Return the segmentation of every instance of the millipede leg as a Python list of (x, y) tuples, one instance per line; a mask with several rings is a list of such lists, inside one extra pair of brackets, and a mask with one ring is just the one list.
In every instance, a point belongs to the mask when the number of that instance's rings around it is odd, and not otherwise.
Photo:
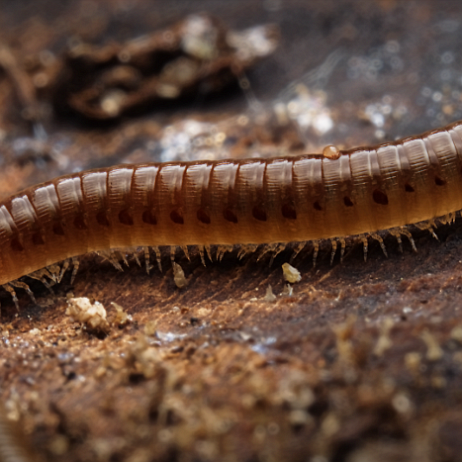
[(25, 290), (31, 299), (33, 303), (37, 304), (37, 302), (33, 293), (27, 284), (23, 282), (15, 280), (16, 281), (13, 281), (9, 282), (10, 285), (17, 288), (21, 288)]
[(17, 312), (19, 312), (19, 305), (17, 296), (15, 291), (10, 282), (6, 284), (3, 284), (2, 286), (5, 290), (9, 292), (12, 298), (16, 308)]
[(438, 241), (440, 240), (434, 231), (434, 228), (436, 228), (436, 225), (434, 220), (428, 220), (428, 221), (421, 223), (417, 223), (415, 226), (422, 230), (427, 230), (432, 236), (434, 238)]
[(60, 282), (59, 277), (61, 272), (61, 268), (59, 264), (53, 264), (46, 267), (45, 270), (46, 271), (44, 275), (48, 277), (52, 280), (54, 284)]
[(403, 253), (403, 249), (401, 235), (399, 229), (393, 228), (387, 231), (391, 234), (391, 235), (395, 237), (398, 243), (400, 253)]
[(319, 243), (318, 241), (314, 241), (313, 244), (314, 248), (313, 257), (313, 270), (316, 266), (317, 259), (319, 252)]
[(222, 261), (223, 258), (226, 252), (232, 252), (234, 248), (234, 246), (232, 245), (220, 245), (217, 247), (216, 256), (217, 261)]
[(257, 257), (257, 262), (259, 262), (267, 253), (272, 252), (276, 249), (277, 244), (275, 243), (270, 243), (272, 244), (267, 244), (263, 245), (259, 254)]
[(337, 249), (337, 245), (338, 245), (336, 240), (332, 239), (330, 240), (332, 247), (332, 248), (330, 260), (330, 265), (332, 265), (336, 254)]
[[(453, 212), (441, 217), (439, 217), (438, 220), (441, 224), (445, 225), (446, 224), (453, 224), (455, 221), (457, 214), (457, 212)], [(462, 217), (462, 214), (461, 215)]]
[(190, 257), (187, 245), (183, 245), (182, 247), (181, 245), (181, 248), (183, 251), (185, 255), (188, 260), (189, 261), (190, 261)]
[(276, 245), (278, 246), (273, 250), (273, 254), (270, 260), (269, 267), (271, 267), (273, 263), (275, 258), (282, 252), (285, 250), (287, 244), (281, 243)]
[(175, 262), (175, 255), (177, 250), (177, 246), (176, 245), (172, 245), (171, 247), (170, 245), (170, 259), (173, 267), (173, 263)]
[(202, 263), (204, 267), (206, 267), (205, 258), (205, 249), (203, 245), (198, 245), (198, 249), (201, 260)]
[(120, 257), (121, 261), (122, 260), (126, 267), (129, 267), (129, 264), (127, 259), (126, 254), (124, 251), (118, 250), (114, 250), (113, 253), (116, 256)]
[(412, 235), (409, 230), (404, 227), (401, 227), (400, 229), (400, 233), (406, 236), (408, 239), (414, 252), (417, 252), (417, 250), (414, 239), (413, 239)]
[(360, 235), (359, 238), (362, 242), (363, 246), (363, 252), (364, 262), (368, 261), (367, 260), (368, 250), (368, 240), (367, 236), (363, 234), (364, 235)]
[(152, 268), (150, 261), (150, 256), (149, 247), (143, 247), (143, 250), (145, 259), (146, 271), (149, 276), (150, 271)]
[(298, 255), (303, 249), (306, 245), (306, 241), (305, 241), (297, 244), (297, 245), (293, 251), (293, 253), (291, 257), (290, 258), (289, 262), (292, 263)]
[[(49, 290), (51, 294), (55, 294), (51, 286), (55, 284), (55, 280), (50, 272), (47, 268), (44, 268), (40, 270), (35, 271), (27, 276), (31, 278), (39, 281)], [(51, 279), (52, 285), (48, 282), (47, 277)]]
[(207, 254), (210, 261), (213, 262), (213, 259), (210, 245), (206, 245), (204, 246)]
[(247, 254), (252, 253), (256, 251), (258, 247), (258, 245), (252, 244), (245, 244), (247, 245), (242, 245), (241, 248), (240, 248), (237, 256), (239, 260), (240, 260), (246, 256)]
[(346, 244), (345, 240), (343, 238), (339, 238), (340, 246), (341, 244), (340, 255), (340, 261), (342, 264), (344, 256), (345, 252)]
[(65, 273), (69, 267), (71, 262), (69, 261), (71, 260), (67, 259), (63, 261), (61, 269), (57, 279), (57, 282), (60, 283)]
[(78, 258), (79, 257), (72, 257), (71, 262), (72, 260), (73, 270), (71, 276), (71, 280), (70, 282), (72, 285), (77, 274), (79, 268), (80, 262)]
[(156, 260), (158, 265), (159, 270), (162, 274), (161, 254), (161, 252), (158, 246), (154, 246), (152, 247), (154, 251), (156, 256)]
[(429, 228), (428, 230), (432, 236), (432, 237), (438, 241), (439, 241), (439, 239), (433, 228)]
[(374, 240), (378, 241), (382, 250), (382, 251), (387, 258), (388, 256), (387, 251), (383, 240), (381, 236), (379, 234), (375, 233), (371, 233), (370, 235)]
[(135, 252), (133, 255), (133, 256), (135, 260), (135, 261), (140, 268), (142, 266), (139, 258), (137, 253)]
[(116, 270), (123, 272), (123, 268), (120, 263), (120, 262), (117, 257), (119, 255), (112, 249), (108, 249), (110, 250), (100, 251), (96, 253), (102, 256), (104, 260), (106, 260), (112, 264)]

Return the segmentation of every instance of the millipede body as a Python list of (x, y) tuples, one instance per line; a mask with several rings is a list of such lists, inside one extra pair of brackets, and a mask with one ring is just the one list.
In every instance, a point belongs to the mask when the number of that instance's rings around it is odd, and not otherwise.
[(22, 276), (65, 259), (90, 252), (129, 247), (171, 245), (188, 246), (279, 243), (339, 238), (355, 235), (365, 235), (446, 216), (462, 209), (462, 121), (443, 128), (391, 143), (336, 152), (334, 148), (328, 149), (329, 155), (310, 155), (282, 158), (185, 162), (158, 164), (122, 165), (70, 174), (27, 189), (0, 203), (0, 284), (6, 284)]

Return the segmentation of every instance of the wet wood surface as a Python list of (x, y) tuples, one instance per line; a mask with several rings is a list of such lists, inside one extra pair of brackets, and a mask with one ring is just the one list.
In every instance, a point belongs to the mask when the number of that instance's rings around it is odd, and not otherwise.
[[(18, 424), (24, 439), (40, 460), (103, 461), (265, 461), (461, 460), (462, 402), (462, 323), (460, 319), (462, 267), (462, 230), (459, 218), (455, 225), (438, 227), (439, 243), (425, 231), (413, 231), (418, 253), (405, 241), (401, 254), (394, 238), (386, 237), (387, 259), (377, 243), (371, 243), (365, 263), (361, 244), (349, 243), (343, 263), (330, 264), (331, 245), (323, 242), (315, 270), (309, 249), (292, 262), (303, 278), (288, 291), (280, 266), (291, 258), (289, 249), (277, 256), (270, 268), (270, 255), (258, 260), (258, 252), (239, 260), (235, 252), (204, 267), (193, 248), (189, 262), (179, 250), (176, 259), (185, 272), (186, 287), (176, 287), (168, 249), (163, 253), (163, 273), (154, 266), (149, 275), (130, 257), (122, 273), (100, 255), (83, 256), (74, 284), (68, 273), (52, 294), (38, 282), (28, 280), (38, 303), (32, 303), (25, 292), (18, 290), (20, 309), (18, 314), (8, 294), (1, 295), (0, 392), (7, 420)], [(32, 184), (80, 169), (132, 162), (280, 155), (320, 151), (329, 143), (344, 148), (415, 134), (462, 118), (458, 19), (462, 12), (455, 2), (317, 2), (309, 6), (298, 2), (199, 2), (156, 3), (138, 2), (28, 2), (2, 3), (0, 11), (0, 147), (1, 151), (0, 194), (4, 197)], [(56, 103), (55, 83), (70, 48), (82, 43), (103, 49), (163, 30), (199, 11), (218, 17), (228, 29), (238, 31), (269, 24), (277, 26), (279, 47), (238, 75), (235, 82), (212, 94), (186, 95), (158, 105), (156, 101), (108, 121), (95, 120)], [(107, 310), (107, 328), (99, 330), (74, 321), (65, 314), (70, 297), (84, 297), (100, 302)], [(268, 284), (276, 298), (267, 296)]]

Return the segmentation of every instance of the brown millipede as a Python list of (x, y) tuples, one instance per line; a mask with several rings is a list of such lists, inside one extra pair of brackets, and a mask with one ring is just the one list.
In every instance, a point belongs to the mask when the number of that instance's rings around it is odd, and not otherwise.
[(462, 122), (390, 143), (341, 151), (328, 146), (322, 155), (310, 155), (282, 158), (185, 162), (158, 164), (122, 165), (70, 174), (27, 189), (0, 203), (0, 283), (15, 296), (12, 286), (28, 287), (15, 279), (56, 263), (88, 252), (133, 247), (157, 248), (164, 245), (179, 246), (198, 245), (202, 256), (211, 244), (218, 245), (221, 254), (234, 244), (250, 245), (267, 244), (277, 251), (290, 241), (315, 241), (315, 254), (319, 239), (331, 239), (335, 250), (338, 238), (344, 247), (344, 237), (358, 235), (366, 244), (368, 234), (383, 243), (377, 231), (388, 230), (399, 239), (401, 234), (410, 234), (405, 225), (427, 222), (422, 226), (431, 229), (435, 219), (449, 222), (462, 207)]

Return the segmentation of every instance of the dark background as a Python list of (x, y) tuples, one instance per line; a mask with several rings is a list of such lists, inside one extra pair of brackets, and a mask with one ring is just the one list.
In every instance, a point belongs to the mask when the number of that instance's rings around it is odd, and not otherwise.
[[(238, 262), (235, 254), (202, 268), (197, 254), (190, 263), (180, 258), (190, 284), (181, 291), (174, 286), (171, 269), (148, 275), (134, 264), (122, 274), (97, 256), (85, 256), (73, 287), (67, 278), (51, 295), (39, 285), (31, 284), (40, 306), (35, 305), (21, 292), (19, 315), (7, 295), (2, 300), (0, 391), (8, 419), (19, 422), (26, 441), (42, 460), (109, 461), (380, 461), (461, 461), (462, 406), (461, 233), (460, 223), (438, 228), (439, 243), (425, 233), (413, 231), (419, 253), (413, 254), (407, 242), (401, 255), (394, 240), (387, 238), (388, 260), (372, 242), (368, 261), (364, 264), (361, 245), (350, 245), (344, 262), (329, 266), (330, 245), (323, 243), (318, 269), (313, 271), (309, 252), (294, 262), (303, 275), (291, 296), (280, 295), (284, 288), (280, 266), (291, 254), (283, 253), (271, 267), (252, 256)], [(272, 22), (280, 28), (280, 48), (247, 72), (258, 105), (236, 86), (211, 98), (194, 98), (103, 124), (56, 112), (44, 96), (42, 102), (49, 110), (41, 121), (47, 137), (38, 140), (22, 114), (9, 79), (0, 71), (1, 193), (4, 197), (24, 187), (78, 169), (130, 161), (160, 160), (164, 151), (160, 143), (167, 127), (194, 118), (214, 124), (244, 114), (251, 118), (243, 149), (239, 137), (229, 147), (229, 155), (266, 155), (319, 150), (330, 142), (340, 147), (373, 144), (429, 130), (461, 118), (462, 57), (460, 51), (462, 24), (462, 3), (455, 1), (186, 1), (97, 1), (0, 2), (0, 41), (8, 46), (21, 67), (45, 49), (59, 59), (74, 36), (94, 45), (124, 41), (166, 27), (188, 14), (203, 11), (217, 16), (234, 30)], [(113, 327), (104, 339), (87, 331), (64, 315), (67, 294), (99, 300), (112, 314), (110, 302), (119, 303), (134, 320), (124, 328)], [(305, 101), (313, 114), (325, 109), (334, 125), (324, 133), (295, 124), (291, 133), (256, 119), (279, 103), (287, 105), (300, 85), (322, 99)], [(263, 299), (268, 283), (278, 298), (274, 304)]]

